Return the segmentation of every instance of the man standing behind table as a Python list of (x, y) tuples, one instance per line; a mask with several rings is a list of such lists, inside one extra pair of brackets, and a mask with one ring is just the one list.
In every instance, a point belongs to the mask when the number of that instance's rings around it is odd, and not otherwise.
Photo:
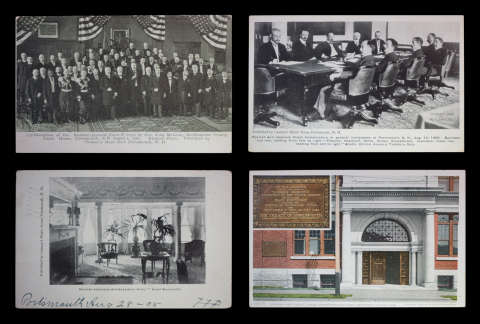
[(166, 115), (173, 115), (174, 112), (177, 108), (176, 104), (177, 94), (178, 87), (177, 80), (173, 79), (171, 71), (167, 72), (167, 78), (165, 81), (164, 90), (165, 108)]
[(131, 69), (127, 76), (130, 105), (130, 110), (131, 108), (130, 114), (132, 115), (141, 113), (139, 107), (142, 103), (141, 87), (142, 83), (142, 72), (137, 69), (136, 63), (131, 63)]
[(59, 124), (64, 122), (66, 118), (64, 112), (63, 115), (60, 108), (59, 99), (59, 94), (58, 77), (54, 75), (52, 68), (47, 71), (48, 75), (44, 82), (43, 91), (44, 104), (50, 106), (53, 113), (53, 118), (56, 124)]
[(210, 112), (210, 118), (219, 118), (219, 114), (215, 117), (215, 106), (216, 94), (218, 87), (217, 81), (216, 80), (213, 76), (213, 71), (209, 69), (207, 72), (207, 77), (205, 80), (205, 84), (204, 88), (205, 90), (204, 99), (204, 103), (207, 114), (207, 116)]
[(355, 32), (353, 35), (353, 43), (348, 43), (348, 44), (345, 51), (348, 57), (349, 56), (353, 56), (357, 54), (361, 54), (361, 45), (360, 41), (361, 35), (359, 32)]
[(43, 101), (42, 98), (42, 93), (43, 89), (42, 80), (39, 79), (39, 71), (35, 68), (32, 73), (33, 76), (27, 80), (26, 87), (26, 96), (28, 103), (32, 109), (32, 120), (34, 124), (39, 122), (39, 116), (42, 110)]
[(335, 34), (331, 32), (327, 34), (327, 39), (326, 43), (319, 43), (315, 49), (313, 50), (314, 54), (314, 55), (317, 59), (324, 58), (339, 57), (343, 57), (344, 55), (339, 45), (333, 43)]
[(290, 57), (285, 46), (280, 43), (281, 36), (281, 32), (279, 29), (273, 28), (270, 37), (271, 41), (262, 45), (259, 49), (258, 52), (257, 62), (260, 64), (268, 64), (281, 62), (286, 61), (290, 61)]
[(194, 112), (196, 112), (198, 118), (199, 116), (200, 118), (200, 104), (202, 97), (202, 92), (204, 88), (204, 78), (198, 72), (198, 68), (196, 64), (194, 64), (193, 66), (192, 64), (191, 85), (192, 101), (194, 105)]
[(228, 79), (228, 74), (226, 71), (222, 72), (222, 80), (218, 85), (218, 96), (217, 105), (219, 108), (221, 114), (224, 119), (228, 119), (228, 116), (229, 108), (231, 105), (231, 93), (232, 85), (231, 80)]
[(115, 77), (111, 73), (111, 68), (106, 66), (105, 71), (105, 75), (100, 81), (100, 89), (102, 92), (102, 102), (105, 109), (105, 113), (106, 119), (116, 119), (116, 96), (115, 94), (117, 90), (117, 83)]
[(159, 65), (155, 65), (155, 72), (150, 80), (151, 84), (150, 86), (152, 90), (151, 100), (151, 104), (153, 104), (153, 117), (155, 118), (159, 117), (163, 117), (162, 112), (162, 103), (163, 95), (164, 77), (160, 69)]
[(151, 77), (152, 79), (151, 71), (152, 71), (150, 66), (149, 65), (146, 69), (146, 75), (142, 76), (141, 83), (141, 89), (143, 97), (144, 111), (145, 116), (149, 116), (151, 113), (151, 91), (152, 93), (151, 84)]
[(293, 44), (292, 48), (293, 58), (294, 61), (305, 61), (307, 60), (316, 59), (313, 52), (313, 48), (311, 43), (307, 42), (307, 40), (309, 36), (309, 32), (306, 30), (302, 30), (300, 36), (299, 40), (294, 43)]
[(178, 95), (179, 115), (182, 116), (186, 116), (187, 114), (187, 104), (189, 103), (189, 99), (191, 96), (191, 83), (189, 78), (188, 77), (188, 70), (184, 70), (182, 76), (178, 78)]
[(385, 40), (384, 42), (381, 38), (381, 33), (380, 31), (376, 31), (375, 34), (375, 38), (370, 41), (370, 44), (374, 47), (373, 54), (376, 55), (385, 53), (386, 45)]
[(361, 44), (360, 48), (362, 55), (361, 59), (356, 62), (352, 67), (352, 71), (337, 72), (330, 75), (330, 79), (335, 83), (334, 89), (330, 85), (322, 88), (320, 92), (314, 107), (317, 111), (309, 118), (314, 118), (323, 119), (329, 116), (331, 112), (331, 107), (327, 103), (329, 99), (331, 93), (335, 89), (339, 89), (344, 90), (348, 87), (348, 82), (351, 78), (355, 77), (359, 69), (363, 66), (370, 67), (374, 67), (375, 63), (372, 54), (372, 47), (368, 40), (364, 40)]

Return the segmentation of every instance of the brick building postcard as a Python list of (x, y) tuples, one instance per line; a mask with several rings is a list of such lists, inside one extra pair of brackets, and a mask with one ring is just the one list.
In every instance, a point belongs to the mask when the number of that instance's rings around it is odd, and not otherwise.
[(108, 309), (139, 308), (150, 309), (183, 308), (223, 309), (231, 307), (232, 290), (231, 209), (231, 172), (223, 171), (91, 171), (18, 171), (16, 184), (15, 303), (17, 308), (49, 308)]
[(465, 199), (465, 171), (459, 170), (351, 170), (345, 171), (323, 170), (293, 171), (250, 171), (249, 252), (249, 301), (251, 307), (465, 307), (465, 230), (466, 226)]

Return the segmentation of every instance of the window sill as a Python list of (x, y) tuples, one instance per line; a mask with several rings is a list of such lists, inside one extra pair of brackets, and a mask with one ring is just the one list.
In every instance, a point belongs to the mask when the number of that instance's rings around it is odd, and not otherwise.
[(436, 260), (441, 261), (458, 261), (458, 257), (438, 257), (437, 255)]
[(293, 260), (334, 260), (335, 258), (335, 256), (291, 256), (290, 259)]

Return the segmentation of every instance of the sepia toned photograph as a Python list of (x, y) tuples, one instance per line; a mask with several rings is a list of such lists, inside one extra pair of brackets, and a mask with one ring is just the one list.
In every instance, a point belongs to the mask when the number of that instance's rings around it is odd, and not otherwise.
[(232, 132), (232, 20), (230, 15), (146, 15), (94, 16), (19, 16), (16, 20), (16, 132)]
[[(401, 171), (389, 170), (363, 171), (330, 171), (332, 187), (330, 194), (332, 198), (331, 228), (283, 229), (258, 229), (251, 221), (250, 240), (250, 306), (257, 307), (463, 307), (465, 303), (465, 172), (452, 170), (436, 171)], [(257, 177), (276, 177), (296, 175), (309, 176), (325, 174), (325, 171), (251, 171), (250, 184)], [(250, 197), (252, 214), (255, 198)], [(300, 200), (293, 208), (303, 208)]]

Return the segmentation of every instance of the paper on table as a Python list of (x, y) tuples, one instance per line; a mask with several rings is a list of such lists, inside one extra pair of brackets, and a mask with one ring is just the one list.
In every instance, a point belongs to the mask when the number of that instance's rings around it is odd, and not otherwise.
[(359, 61), (361, 59), (357, 58), (347, 58), (346, 60), (350, 62), (355, 63)]
[(276, 64), (289, 65), (296, 64), (305, 63), (301, 61), (289, 61), (287, 62), (279, 62), (274, 64)]

